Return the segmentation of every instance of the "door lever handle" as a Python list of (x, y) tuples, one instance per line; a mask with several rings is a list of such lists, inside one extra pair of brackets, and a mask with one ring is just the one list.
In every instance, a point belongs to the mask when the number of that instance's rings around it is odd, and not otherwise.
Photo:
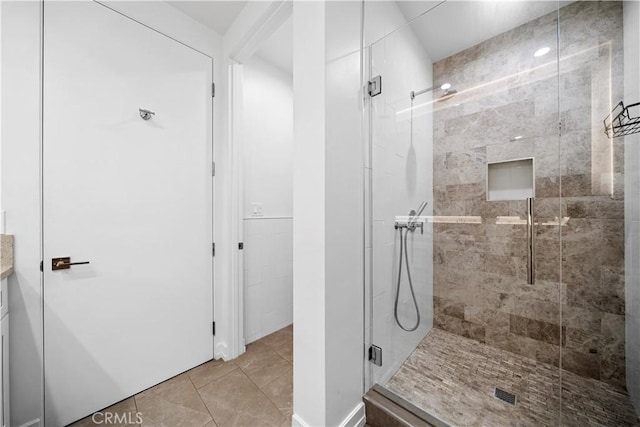
[(52, 269), (53, 271), (57, 270), (68, 269), (72, 266), (75, 265), (89, 264), (90, 262), (89, 261), (77, 262), (71, 262), (71, 261), (70, 257), (60, 257), (58, 258), (52, 258)]

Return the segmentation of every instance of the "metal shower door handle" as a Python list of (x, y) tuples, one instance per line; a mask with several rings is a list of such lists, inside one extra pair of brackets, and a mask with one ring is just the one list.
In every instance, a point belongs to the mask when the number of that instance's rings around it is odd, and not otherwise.
[(527, 198), (526, 202), (527, 238), (527, 284), (535, 284), (535, 239), (534, 220), (533, 216), (534, 212), (534, 198)]

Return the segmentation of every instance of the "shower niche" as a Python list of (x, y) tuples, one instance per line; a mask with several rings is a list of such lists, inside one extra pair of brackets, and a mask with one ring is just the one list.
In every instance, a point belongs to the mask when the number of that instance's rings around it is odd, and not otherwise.
[(519, 159), (506, 161), (487, 163), (487, 201), (493, 201), (521, 200), (534, 197), (534, 158)]

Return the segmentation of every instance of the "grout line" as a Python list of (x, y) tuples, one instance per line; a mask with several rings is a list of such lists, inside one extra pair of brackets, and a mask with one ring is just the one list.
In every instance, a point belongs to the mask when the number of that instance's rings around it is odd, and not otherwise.
[[(265, 392), (245, 371), (240, 368), (245, 375), (255, 386), (258, 391), (267, 398), (267, 399), (283, 416), (286, 420), (287, 417), (278, 406)], [(277, 377), (273, 380), (266, 384), (265, 385), (265, 386), (270, 384), (277, 379), (284, 375), (283, 373), (282, 375)]]
[(276, 354), (289, 363), (293, 364), (291, 363), (293, 362), (291, 362), (282, 354), (278, 351), (274, 349), (272, 349)]
[[(196, 387), (194, 383), (194, 385), (197, 391), (198, 390), (205, 387), (213, 382), (225, 377), (239, 369), (241, 370), (241, 369), (238, 365), (234, 364), (235, 368), (227, 372), (222, 375), (211, 380), (204, 384), (199, 387)], [(193, 382), (190, 377), (191, 382), (193, 383)]]
[(139, 411), (137, 402), (136, 397), (136, 395), (134, 395), (130, 397), (133, 399), (133, 400), (136, 413), (136, 415)]
[[(271, 380), (263, 386), (265, 387), (269, 385), (275, 381), (281, 378), (285, 375), (287, 375), (287, 373), (284, 373), (280, 375)], [(260, 388), (263, 388), (259, 386), (257, 386)]]
[[(286, 421), (287, 417), (271, 398), (262, 389), (246, 372), (242, 371), (243, 374), (251, 381), (258, 391), (259, 392), (276, 408), (285, 419)], [(272, 383), (270, 381), (267, 385)], [(239, 369), (242, 370), (242, 368)]]
[(132, 396), (132, 397), (134, 400), (134, 404), (136, 408), (136, 413), (140, 412), (142, 415), (142, 421), (141, 425), (144, 425), (144, 413), (142, 413), (138, 408), (137, 399), (136, 395), (138, 394)]
[[(262, 387), (258, 385), (253, 379), (245, 370), (241, 365), (237, 365), (240, 370), (255, 386), (258, 391), (267, 398), (268, 401), (278, 410), (285, 420), (291, 420), (291, 417), (284, 413), (282, 409), (266, 394)], [(293, 369), (293, 362), (288, 360), (284, 357), (270, 345), (264, 341), (266, 338), (279, 333), (279, 332), (288, 333), (283, 331), (290, 326), (287, 326), (283, 328), (257, 340), (252, 343), (260, 343), (264, 345), (266, 349), (272, 352), (278, 356), (283, 360), (289, 364)], [(270, 381), (263, 386), (265, 387), (272, 383), (286, 374), (287, 373), (283, 373)]]
[[(193, 381), (187, 370), (187, 376), (198, 397), (209, 414), (211, 418), (211, 422), (212, 420), (217, 427), (217, 423), (216, 423), (212, 413), (204, 401), (198, 389), (193, 382)], [(203, 426), (207, 424), (208, 422), (204, 424), (203, 425)], [(233, 372), (233, 369), (232, 371), (229, 372)]]

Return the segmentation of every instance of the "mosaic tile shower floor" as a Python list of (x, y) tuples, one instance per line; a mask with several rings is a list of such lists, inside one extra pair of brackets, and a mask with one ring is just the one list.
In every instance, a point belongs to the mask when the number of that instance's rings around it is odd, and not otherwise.
[[(556, 367), (508, 352), (438, 329), (433, 329), (423, 340), (386, 386), (391, 391), (453, 426), (556, 426), (560, 417), (562, 426), (640, 426), (640, 421), (625, 391), (599, 381), (582, 377), (566, 371), (562, 371), (562, 406), (560, 402), (559, 379), (560, 372)], [(516, 405), (512, 406), (494, 397), (494, 391), (496, 387), (517, 395)]]

